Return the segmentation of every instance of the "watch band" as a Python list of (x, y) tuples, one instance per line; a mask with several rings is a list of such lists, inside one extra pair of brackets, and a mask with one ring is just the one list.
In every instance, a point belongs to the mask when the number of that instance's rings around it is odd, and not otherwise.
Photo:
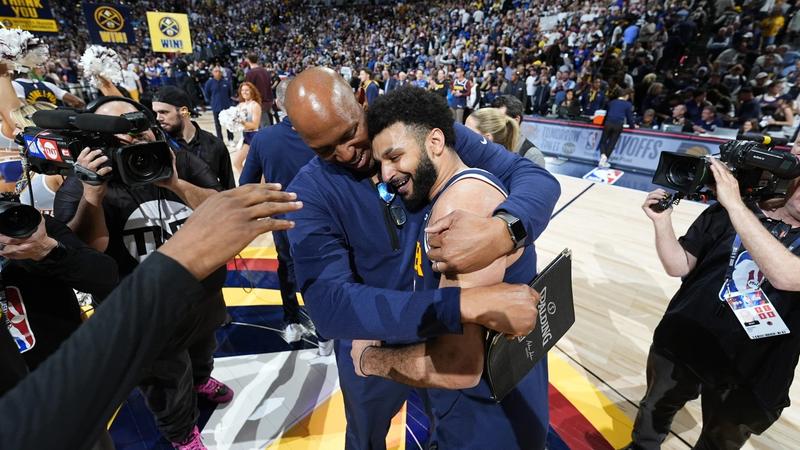
[(527, 238), (527, 233), (520, 219), (505, 211), (499, 211), (493, 216), (500, 219), (505, 222), (515, 250), (524, 246)]

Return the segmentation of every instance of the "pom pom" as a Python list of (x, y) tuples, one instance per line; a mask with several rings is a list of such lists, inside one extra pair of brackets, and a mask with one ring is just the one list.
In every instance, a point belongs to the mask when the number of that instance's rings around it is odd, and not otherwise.
[(28, 32), (23, 30), (12, 28), (0, 28), (0, 62), (6, 63), (16, 71), (21, 72), (27, 72), (34, 67), (42, 64), (48, 60), (49, 54), (48, 46)]
[(81, 58), (79, 64), (83, 70), (85, 76), (90, 77), (90, 81), (95, 87), (99, 87), (100, 83), (99, 76), (115, 84), (122, 83), (122, 67), (120, 58), (115, 50), (101, 46), (94, 45), (88, 47)]
[(246, 112), (242, 109), (235, 106), (224, 110), (219, 113), (219, 121), (222, 127), (232, 132), (239, 132), (244, 131), (244, 124), (246, 120)]

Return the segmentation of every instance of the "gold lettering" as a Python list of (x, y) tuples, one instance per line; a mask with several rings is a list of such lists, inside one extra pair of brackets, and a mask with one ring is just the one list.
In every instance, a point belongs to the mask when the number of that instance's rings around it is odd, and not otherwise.
[(416, 245), (414, 268), (418, 276), (422, 277), (423, 276), (422, 267), (422, 262), (421, 247), (419, 242), (417, 242)]
[(100, 36), (101, 40), (105, 43), (117, 43), (128, 44), (127, 34), (120, 32), (114, 32), (100, 31)]
[(35, 18), (39, 17), (38, 12), (36, 9), (28, 7), (10, 6), (13, 12), (16, 17)]

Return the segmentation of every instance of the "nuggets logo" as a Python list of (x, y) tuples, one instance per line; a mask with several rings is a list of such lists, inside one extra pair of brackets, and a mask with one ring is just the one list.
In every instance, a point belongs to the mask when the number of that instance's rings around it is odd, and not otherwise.
[(180, 32), (180, 28), (177, 22), (173, 18), (169, 17), (164, 17), (158, 22), (159, 29), (164, 35), (169, 37), (173, 37), (177, 36)]
[(421, 246), (418, 241), (416, 244), (414, 267), (415, 272), (419, 277), (423, 277), (422, 266), (422, 259)]
[(94, 16), (95, 21), (102, 30), (109, 32), (118, 32), (123, 29), (125, 22), (123, 15), (119, 11), (112, 7), (108, 6), (101, 6), (95, 11)]
[(54, 93), (48, 90), (38, 89), (33, 89), (26, 97), (26, 102), (32, 105), (38, 102), (44, 102), (53, 104), (57, 104), (57, 99)]

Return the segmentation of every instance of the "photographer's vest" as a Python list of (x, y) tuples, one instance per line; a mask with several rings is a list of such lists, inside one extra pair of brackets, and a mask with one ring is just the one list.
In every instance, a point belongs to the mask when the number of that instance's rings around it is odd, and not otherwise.
[(14, 80), (24, 89), (24, 99), (27, 104), (34, 104), (38, 102), (43, 102), (53, 104), (57, 106), (62, 106), (62, 102), (58, 100), (55, 93), (42, 81), (26, 79), (19, 80)]

